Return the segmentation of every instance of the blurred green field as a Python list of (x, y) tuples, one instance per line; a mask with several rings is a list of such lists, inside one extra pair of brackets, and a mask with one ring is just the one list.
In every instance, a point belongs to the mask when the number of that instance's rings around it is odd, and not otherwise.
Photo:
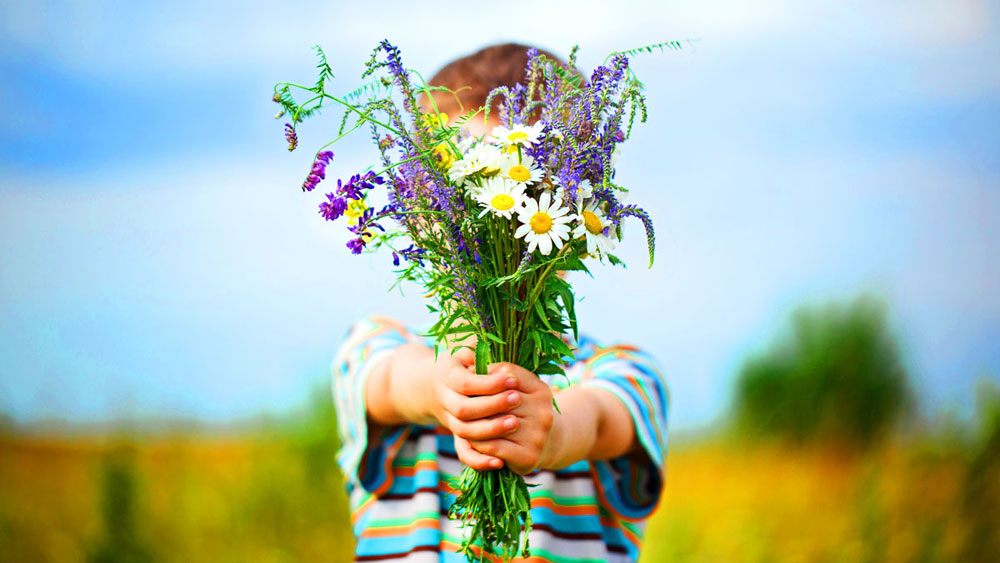
[[(712, 432), (671, 440), (664, 497), (649, 524), (642, 562), (1000, 562), (1000, 387), (986, 380), (979, 388), (976, 418), (965, 422), (945, 416), (932, 423), (913, 412), (907, 378), (879, 304), (861, 300), (847, 307), (805, 310), (796, 315), (792, 331), (763, 354), (748, 360), (737, 378), (731, 414)], [(142, 423), (123, 424), (124, 433), (84, 433), (73, 427), (44, 431), (0, 423), (0, 561), (117, 563), (146, 561), (215, 562), (350, 561), (354, 542), (341, 478), (335, 463), (337, 444), (333, 403), (327, 389), (319, 385), (306, 406), (286, 416), (226, 430), (198, 428), (140, 430)]]
[[(0, 553), (5, 561), (338, 561), (351, 559), (353, 540), (348, 526), (346, 502), (326, 439), (297, 434), (260, 433), (232, 438), (179, 436), (126, 441), (8, 436), (0, 440)], [(649, 529), (643, 561), (984, 561), (995, 552), (976, 553), (976, 549), (994, 549), (974, 537), (978, 526), (996, 532), (997, 514), (970, 510), (968, 494), (985, 482), (995, 498), (1000, 477), (995, 461), (987, 475), (976, 475), (971, 452), (925, 444), (891, 445), (860, 455), (831, 450), (764, 446), (745, 447), (723, 440), (702, 440), (675, 446), (669, 458), (667, 491)]]

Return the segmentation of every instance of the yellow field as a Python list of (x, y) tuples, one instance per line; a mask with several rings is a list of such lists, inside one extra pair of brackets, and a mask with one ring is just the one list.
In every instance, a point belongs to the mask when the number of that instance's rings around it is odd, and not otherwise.
[[(135, 527), (133, 542), (159, 561), (339, 561), (349, 559), (353, 542), (346, 521), (346, 503), (332, 460), (333, 452), (306, 447), (287, 439), (159, 439), (126, 446), (85, 439), (0, 439), (0, 561), (98, 561), (102, 547), (126, 541), (106, 531), (108, 517)], [(964, 455), (935, 453), (917, 448), (891, 448), (861, 457), (829, 451), (807, 451), (762, 447), (747, 449), (712, 442), (675, 447), (669, 458), (667, 493), (650, 524), (644, 561), (958, 561), (971, 524), (960, 508), (967, 463)], [(109, 467), (134, 478), (136, 495), (108, 493)]]

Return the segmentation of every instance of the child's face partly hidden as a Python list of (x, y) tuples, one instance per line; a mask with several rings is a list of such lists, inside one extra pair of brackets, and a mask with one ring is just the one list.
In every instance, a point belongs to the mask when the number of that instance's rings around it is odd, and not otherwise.
[[(464, 123), (463, 126), (473, 137), (480, 137), (491, 134), (494, 128), (500, 124), (498, 117), (494, 112), (490, 116), (488, 121), (484, 122), (482, 112)], [(456, 106), (445, 99), (435, 96), (438, 112), (448, 115), (448, 121), (450, 125), (454, 125), (457, 118), (465, 113)], [(428, 113), (433, 113), (435, 109), (426, 97), (421, 97), (419, 102), (422, 110)]]
[(477, 116), (466, 122), (464, 126), (470, 133), (473, 137), (479, 137), (490, 134), (497, 125), (499, 125), (499, 121), (497, 120), (491, 115), (488, 122), (484, 122), (482, 115), (477, 115)]

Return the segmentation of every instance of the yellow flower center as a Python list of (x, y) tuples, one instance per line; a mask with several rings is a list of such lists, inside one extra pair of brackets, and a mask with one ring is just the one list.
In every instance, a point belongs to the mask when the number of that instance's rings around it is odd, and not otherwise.
[(514, 199), (508, 194), (498, 194), (492, 198), (490, 203), (493, 208), (502, 211), (506, 211), (512, 208), (515, 203)]
[(519, 182), (525, 182), (530, 179), (531, 175), (528, 169), (522, 165), (516, 165), (511, 167), (508, 174), (512, 180)]
[(529, 137), (526, 133), (519, 131), (511, 133), (508, 137), (508, 140), (514, 143), (516, 143)]
[(597, 215), (591, 211), (584, 210), (582, 213), (586, 230), (592, 234), (597, 235), (601, 234), (603, 230), (603, 226)]
[(363, 201), (359, 200), (349, 200), (347, 207), (345, 211), (345, 215), (353, 219), (359, 217), (366, 211), (367, 207)]
[(534, 233), (539, 234), (544, 234), (550, 231), (552, 227), (552, 219), (547, 213), (539, 212), (533, 215), (530, 220), (530, 226)]

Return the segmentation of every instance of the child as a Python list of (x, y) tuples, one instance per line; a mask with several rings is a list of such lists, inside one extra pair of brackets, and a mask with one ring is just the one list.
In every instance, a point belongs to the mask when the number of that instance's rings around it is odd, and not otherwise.
[[(436, 357), (428, 341), (390, 318), (369, 318), (352, 327), (334, 365), (335, 400), (343, 446), (337, 458), (347, 479), (358, 560), (465, 561), (458, 551), (464, 531), (446, 515), (456, 493), (452, 487), (464, 464), (484, 471), (506, 466), (523, 475), (530, 486), (533, 525), (530, 536), (531, 561), (636, 561), (647, 518), (656, 507), (663, 488), (666, 446), (667, 388), (650, 357), (629, 346), (602, 348), (586, 337), (577, 342), (576, 362), (566, 367), (567, 376), (538, 376), (513, 364), (491, 364), (487, 374), (475, 374), (472, 351), (462, 348), (450, 355), (445, 349)], [(439, 111), (455, 116), (483, 104), (490, 89), (523, 81), (527, 46), (508, 44), (485, 49), (447, 65), (429, 82), (459, 91), (459, 98), (434, 93)], [(480, 135), (494, 126), (495, 107), (485, 128), (480, 116), (473, 134)], [(553, 394), (562, 414), (552, 407)]]

